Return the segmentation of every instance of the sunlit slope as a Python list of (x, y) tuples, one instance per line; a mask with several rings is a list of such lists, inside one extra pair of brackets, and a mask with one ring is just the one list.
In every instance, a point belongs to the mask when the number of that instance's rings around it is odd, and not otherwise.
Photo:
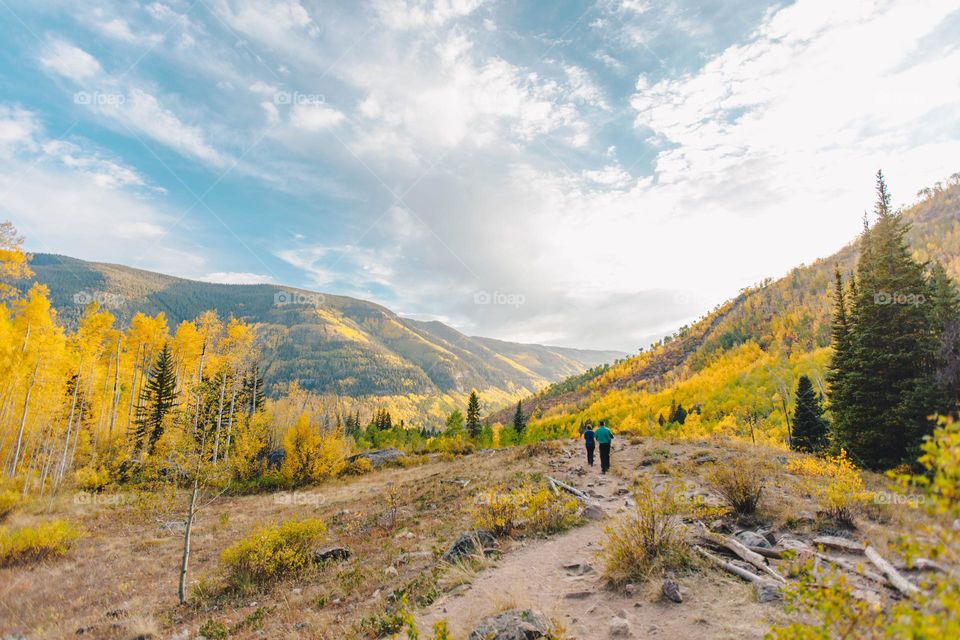
[(438, 397), (445, 408), (475, 388), (484, 392), (490, 404), (501, 404), (539, 390), (542, 386), (623, 354), (565, 349), (492, 341), (469, 337), (439, 322), (422, 322), (400, 317), (383, 306), (357, 299), (273, 285), (228, 285), (192, 281), (118, 265), (92, 263), (58, 255), (36, 254), (32, 262), (35, 277), (20, 285), (26, 288), (33, 280), (47, 284), (62, 322), (73, 324), (87, 301), (97, 298), (125, 323), (138, 311), (148, 314), (165, 313), (171, 326), (213, 308), (223, 317), (235, 316), (257, 324), (266, 384), (274, 390), (294, 380), (311, 391), (366, 398), (412, 396), (399, 403), (413, 408), (434, 405)]
[[(806, 266), (797, 267), (784, 277), (754, 285), (649, 351), (627, 359), (585, 380), (555, 384), (528, 401), (535, 427), (553, 431), (574, 429), (585, 419), (609, 418), (620, 427), (649, 432), (676, 429), (689, 433), (723, 430), (746, 437), (783, 441), (786, 433), (783, 399), (789, 413), (798, 376), (805, 373), (822, 389), (829, 353), (834, 270), (837, 266), (846, 275), (853, 269), (858, 254), (855, 241), (833, 255)], [(940, 260), (954, 279), (960, 280), (960, 184), (934, 191), (903, 213), (912, 226), (909, 238), (916, 257), (922, 260)], [(681, 425), (660, 424), (660, 415), (668, 422), (673, 402), (695, 411)]]

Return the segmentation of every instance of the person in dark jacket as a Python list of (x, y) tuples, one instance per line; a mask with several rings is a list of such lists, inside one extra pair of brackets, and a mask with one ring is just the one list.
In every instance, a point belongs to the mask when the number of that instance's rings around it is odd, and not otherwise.
[(594, 466), (595, 435), (591, 421), (587, 421), (583, 435), (585, 443), (587, 455), (587, 461), (590, 466)]
[(612, 431), (605, 425), (605, 420), (601, 420), (599, 426), (594, 435), (596, 440), (599, 445), (600, 460), (602, 473), (606, 474), (610, 467), (610, 454), (611, 444), (613, 437)]

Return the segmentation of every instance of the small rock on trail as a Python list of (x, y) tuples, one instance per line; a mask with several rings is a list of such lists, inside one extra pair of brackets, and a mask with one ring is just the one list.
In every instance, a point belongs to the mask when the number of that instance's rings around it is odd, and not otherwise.
[(486, 549), (496, 545), (496, 537), (491, 533), (484, 530), (477, 530), (475, 531), (467, 531), (460, 535), (447, 552), (443, 553), (442, 559), (448, 562), (453, 562), (463, 557), (482, 552)]
[(510, 610), (482, 620), (472, 632), (467, 640), (535, 640), (549, 637), (550, 623), (546, 616), (537, 610), (529, 609), (525, 610)]

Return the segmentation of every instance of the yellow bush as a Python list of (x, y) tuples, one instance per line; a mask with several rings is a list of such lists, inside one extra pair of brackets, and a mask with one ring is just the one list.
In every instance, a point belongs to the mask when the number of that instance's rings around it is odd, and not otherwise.
[(468, 509), (474, 528), (487, 530), (498, 536), (520, 533), (530, 535), (540, 533), (553, 533), (571, 528), (579, 522), (579, 504), (576, 499), (555, 494), (546, 487), (524, 486), (508, 490), (494, 488), (486, 490), (478, 495), (473, 506)]
[(111, 479), (109, 471), (103, 465), (96, 468), (88, 467), (82, 467), (75, 472), (75, 480), (78, 490), (90, 492), (100, 492), (110, 483)]
[(349, 452), (349, 447), (343, 435), (339, 430), (322, 433), (311, 424), (308, 413), (304, 413), (287, 433), (283, 442), (286, 455), (282, 470), (287, 479), (296, 484), (315, 482), (338, 475), (346, 466), (346, 458)]
[(0, 567), (36, 562), (48, 558), (65, 555), (73, 543), (82, 534), (75, 526), (63, 520), (55, 520), (33, 527), (26, 527), (14, 530), (4, 528), (0, 529)]
[(4, 491), (0, 491), (0, 521), (4, 520), (9, 515), (14, 511), (21, 501), (20, 494), (13, 490), (6, 490)]
[(354, 475), (364, 475), (373, 471), (373, 463), (367, 458), (360, 457), (356, 459), (348, 465), (345, 471), (347, 474)]
[(806, 478), (804, 487), (816, 500), (822, 511), (838, 521), (851, 522), (859, 509), (873, 498), (873, 494), (866, 489), (861, 473), (849, 458), (843, 449), (837, 456), (819, 458), (808, 456), (791, 460), (787, 466), (787, 471)]
[(226, 572), (228, 584), (243, 591), (252, 586), (263, 586), (284, 578), (302, 573), (312, 564), (314, 547), (325, 537), (326, 527), (320, 519), (289, 520), (280, 524), (262, 527), (225, 549), (221, 554), (221, 562)]
[(617, 585), (646, 579), (655, 571), (661, 569), (667, 570), (681, 568), (690, 564), (690, 551), (684, 540), (684, 527), (681, 516), (686, 510), (685, 504), (677, 500), (673, 491), (665, 490), (657, 494), (645, 480), (640, 482), (635, 490), (636, 512), (623, 520), (620, 524), (606, 529), (607, 538), (601, 547), (601, 555), (604, 565), (604, 576), (612, 583)]

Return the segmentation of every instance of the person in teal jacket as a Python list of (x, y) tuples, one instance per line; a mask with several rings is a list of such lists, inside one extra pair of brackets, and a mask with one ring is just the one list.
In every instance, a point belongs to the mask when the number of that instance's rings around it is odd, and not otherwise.
[(600, 420), (599, 426), (595, 432), (595, 439), (599, 446), (599, 450), (601, 466), (601, 473), (606, 474), (610, 467), (610, 459), (611, 443), (613, 438), (613, 434), (606, 424), (605, 420)]

